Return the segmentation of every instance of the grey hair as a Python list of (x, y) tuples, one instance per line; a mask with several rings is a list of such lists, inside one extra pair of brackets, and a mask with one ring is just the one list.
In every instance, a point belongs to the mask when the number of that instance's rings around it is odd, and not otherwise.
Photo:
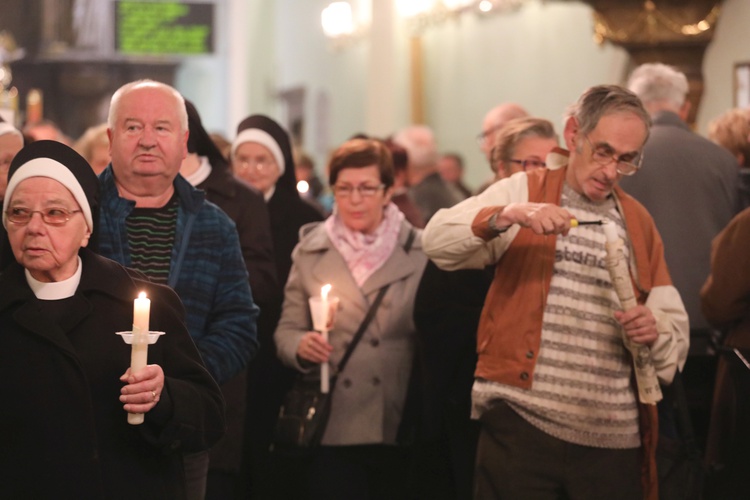
[(426, 171), (435, 166), (438, 159), (438, 153), (437, 148), (432, 130), (428, 127), (424, 125), (412, 125), (400, 130), (393, 138), (392, 140), (407, 150), (409, 164), (417, 171)]
[(636, 94), (645, 104), (656, 103), (664, 103), (676, 109), (683, 107), (689, 88), (686, 76), (674, 67), (659, 63), (648, 63), (638, 66), (632, 73), (628, 82), (628, 88)]
[(505, 174), (508, 175), (510, 171), (510, 163), (515, 153), (515, 149), (522, 140), (528, 137), (536, 137), (558, 141), (558, 137), (555, 132), (553, 124), (547, 120), (539, 118), (529, 117), (514, 119), (506, 123), (497, 133), (494, 138), (491, 153), (491, 167), (494, 172), (497, 172), (501, 161), (505, 168)]
[(642, 120), (647, 130), (647, 138), (651, 123), (651, 119), (642, 102), (636, 94), (622, 87), (614, 85), (600, 85), (589, 88), (579, 97), (578, 101), (567, 110), (566, 116), (576, 118), (580, 134), (586, 135), (595, 129), (602, 117), (611, 113), (627, 111), (634, 113)]
[(162, 89), (172, 94), (175, 99), (179, 121), (183, 132), (188, 131), (188, 117), (184, 97), (173, 87), (164, 83), (148, 79), (142, 79), (136, 81), (130, 82), (120, 87), (113, 95), (110, 102), (107, 124), (110, 129), (114, 129), (117, 120), (117, 116), (121, 99), (124, 95), (139, 88), (148, 87)]

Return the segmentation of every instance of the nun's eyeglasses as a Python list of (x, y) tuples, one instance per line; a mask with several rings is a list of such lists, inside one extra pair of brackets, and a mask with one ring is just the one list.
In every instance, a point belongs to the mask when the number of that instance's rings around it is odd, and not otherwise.
[(17, 225), (25, 225), (29, 223), (35, 213), (39, 213), (44, 223), (51, 226), (63, 226), (68, 222), (75, 213), (81, 212), (81, 210), (75, 210), (71, 211), (61, 208), (49, 208), (39, 211), (34, 211), (23, 208), (9, 208), (5, 213), (8, 221)]

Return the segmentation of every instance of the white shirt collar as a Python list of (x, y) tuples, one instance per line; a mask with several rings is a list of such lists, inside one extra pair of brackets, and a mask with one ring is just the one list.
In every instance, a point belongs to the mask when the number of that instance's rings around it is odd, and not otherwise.
[(275, 192), (276, 186), (274, 185), (263, 195), (266, 202), (268, 202)]
[(199, 156), (200, 164), (198, 168), (193, 173), (186, 177), (186, 180), (193, 186), (197, 186), (208, 178), (212, 170), (212, 167), (207, 157), (203, 156)]
[(32, 277), (28, 269), (24, 270), (27, 282), (37, 298), (41, 300), (59, 300), (68, 298), (74, 295), (79, 285), (82, 273), (82, 262), (79, 255), (77, 270), (70, 278), (57, 282), (41, 282)]

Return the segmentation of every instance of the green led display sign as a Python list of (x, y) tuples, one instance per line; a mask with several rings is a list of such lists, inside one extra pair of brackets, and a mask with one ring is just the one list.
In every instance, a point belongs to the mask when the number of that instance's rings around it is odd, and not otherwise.
[(212, 53), (214, 49), (213, 33), (214, 11), (214, 3), (185, 3), (174, 1), (159, 1), (155, 2), (120, 0), (115, 3), (115, 41), (117, 53), (133, 55), (195, 55)]

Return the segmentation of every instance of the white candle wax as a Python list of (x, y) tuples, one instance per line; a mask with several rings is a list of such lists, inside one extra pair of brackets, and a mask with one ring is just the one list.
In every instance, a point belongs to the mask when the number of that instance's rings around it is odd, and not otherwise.
[(138, 298), (135, 299), (134, 304), (133, 330), (134, 328), (134, 334), (136, 329), (147, 333), (149, 330), (150, 304), (150, 298), (149, 300), (144, 292), (140, 292)]
[[(133, 337), (131, 347), (131, 373), (135, 374), (147, 366), (147, 358), (148, 340), (150, 309), (150, 301), (142, 291), (134, 302), (133, 333)], [(136, 414), (128, 413), (128, 422), (132, 425), (138, 425), (143, 423), (144, 419), (144, 414)]]
[(620, 239), (617, 233), (617, 228), (614, 222), (610, 221), (604, 221), (602, 225), (606, 239), (608, 243), (615, 243)]
[[(332, 287), (330, 284), (326, 284), (321, 289), (321, 306), (324, 327), (321, 332), (324, 341), (328, 343), (328, 326), (330, 313), (328, 300), (328, 296)], [(329, 368), (329, 364), (325, 362), (321, 364), (321, 388), (320, 386), (321, 393), (328, 393), (330, 389), (329, 383), (330, 379)]]

